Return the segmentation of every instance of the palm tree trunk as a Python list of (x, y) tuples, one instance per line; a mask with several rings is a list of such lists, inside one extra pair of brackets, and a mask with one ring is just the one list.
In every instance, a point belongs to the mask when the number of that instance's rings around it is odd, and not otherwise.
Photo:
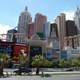
[(0, 76), (3, 76), (3, 63), (1, 63), (0, 68)]
[(39, 70), (40, 70), (38, 66), (36, 69), (36, 75), (39, 75)]

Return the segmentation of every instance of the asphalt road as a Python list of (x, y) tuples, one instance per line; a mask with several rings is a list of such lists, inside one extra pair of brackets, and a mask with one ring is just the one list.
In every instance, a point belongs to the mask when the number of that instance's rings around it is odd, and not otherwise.
[(0, 80), (80, 80), (80, 75), (54, 75), (50, 77), (46, 77), (34, 76), (13, 76), (6, 78), (0, 78)]

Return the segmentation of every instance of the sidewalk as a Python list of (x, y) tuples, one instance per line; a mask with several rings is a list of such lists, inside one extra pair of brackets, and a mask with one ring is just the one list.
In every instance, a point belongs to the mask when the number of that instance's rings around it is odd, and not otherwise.
[[(78, 71), (74, 71), (72, 72), (43, 72), (45, 74), (58, 75), (73, 75), (76, 74), (74, 75), (79, 74), (80, 76), (80, 72)], [(11, 75), (15, 75), (15, 73), (13, 72), (5, 72), (2, 74), (7, 75), (5, 74)], [(35, 72), (30, 73), (33, 75), (34, 75), (37, 73)], [(42, 72), (41, 72), (38, 74), (42, 74)], [(22, 74), (24, 74), (23, 72)], [(28, 74), (28, 73), (27, 72), (27, 74)]]

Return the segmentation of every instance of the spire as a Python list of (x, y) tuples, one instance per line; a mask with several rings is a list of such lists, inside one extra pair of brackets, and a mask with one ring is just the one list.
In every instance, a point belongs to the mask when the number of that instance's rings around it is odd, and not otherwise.
[(25, 5), (25, 11), (29, 10), (28, 9), (27, 5), (26, 7)]
[(79, 11), (79, 6), (77, 6), (77, 11)]
[(78, 5), (77, 7), (76, 14), (80, 14), (80, 9)]

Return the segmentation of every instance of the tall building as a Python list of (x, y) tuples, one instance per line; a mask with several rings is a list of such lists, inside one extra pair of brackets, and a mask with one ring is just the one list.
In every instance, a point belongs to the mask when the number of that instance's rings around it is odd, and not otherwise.
[(26, 9), (22, 12), (21, 13), (19, 17), (18, 28), (18, 33), (23, 34), (22, 37), (20, 34), (18, 37), (17, 42), (21, 43), (26, 41), (24, 40), (26, 36), (27, 38), (28, 36), (28, 31), (29, 25), (32, 21), (31, 15), (28, 11), (27, 7), (24, 8)]
[(50, 38), (57, 37), (58, 39), (58, 35), (57, 24), (55, 23), (51, 23), (50, 26)]
[(77, 27), (75, 26), (75, 22), (71, 20), (67, 20), (66, 23), (66, 36), (72, 36), (77, 35)]
[(57, 24), (53, 23), (51, 23), (50, 26), (50, 38), (49, 39), (52, 43), (53, 49), (59, 49), (59, 42), (57, 30)]
[(75, 23), (78, 29), (78, 33), (80, 33), (80, 11), (79, 7), (77, 7), (77, 11), (75, 13), (75, 18), (74, 16)]
[(39, 32), (43, 32), (43, 25), (46, 21), (47, 23), (47, 17), (46, 16), (39, 13), (38, 12), (35, 16), (35, 33)]
[(59, 41), (59, 45), (60, 49), (63, 49), (64, 47), (64, 42), (65, 30), (65, 14), (63, 13), (61, 13), (59, 17), (58, 15), (56, 19), (55, 18), (55, 22), (57, 25), (58, 33)]
[(34, 23), (30, 23), (29, 25), (28, 36), (30, 39), (34, 34)]
[(48, 39), (50, 36), (50, 22), (45, 22), (43, 25), (43, 31), (45, 39)]

